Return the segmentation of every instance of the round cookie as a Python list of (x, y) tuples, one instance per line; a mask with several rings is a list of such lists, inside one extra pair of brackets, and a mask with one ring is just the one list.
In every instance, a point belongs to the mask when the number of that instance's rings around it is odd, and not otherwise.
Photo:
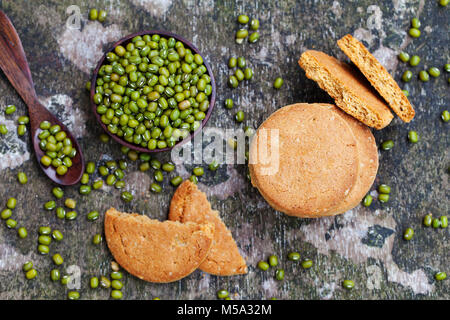
[(169, 220), (182, 222), (211, 223), (215, 225), (214, 239), (213, 244), (205, 260), (198, 268), (202, 271), (221, 276), (228, 276), (248, 273), (247, 266), (245, 261), (239, 252), (239, 250), (229, 230), (220, 218), (218, 211), (212, 210), (211, 206), (205, 194), (193, 183), (186, 179), (176, 190), (171, 201), (169, 215)]
[[(339, 205), (349, 193), (356, 182), (359, 163), (358, 152), (355, 138), (346, 122), (334, 112), (336, 106), (325, 104), (304, 104), (300, 103), (281, 108), (270, 116), (258, 129), (250, 148), (249, 169), (252, 183), (273, 208), (289, 215), (300, 217), (320, 217)], [(277, 136), (278, 131), (278, 151), (276, 147), (277, 141), (271, 139), (272, 135)], [(268, 151), (264, 157), (264, 148)]]
[(356, 139), (359, 156), (359, 167), (357, 180), (354, 186), (346, 198), (338, 206), (326, 214), (329, 215), (333, 215), (345, 212), (357, 206), (370, 189), (375, 179), (377, 172), (379, 163), (378, 160), (378, 151), (375, 139), (370, 129), (362, 123), (340, 110), (336, 109), (335, 112), (346, 121), (353, 133)]
[(106, 238), (109, 249), (117, 262), (130, 273), (141, 279), (151, 282), (165, 283), (175, 281), (185, 277), (194, 271), (205, 259), (212, 245), (214, 234), (214, 228), (212, 224), (183, 223), (171, 221), (163, 221), (153, 220), (143, 215), (122, 213), (112, 208), (106, 212), (104, 225)]

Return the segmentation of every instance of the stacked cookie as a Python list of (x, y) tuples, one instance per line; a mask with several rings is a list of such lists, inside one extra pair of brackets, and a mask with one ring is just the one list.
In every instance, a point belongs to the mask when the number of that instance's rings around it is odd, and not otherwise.
[(338, 45), (362, 73), (362, 74), (351, 66), (336, 59), (322, 52), (311, 50), (304, 52), (299, 60), (299, 64), (305, 71), (307, 77), (313, 80), (335, 100), (337, 106), (347, 113), (370, 127), (381, 129), (387, 126), (393, 118), (390, 108), (405, 122), (410, 122), (416, 113), (408, 100), (393, 78), (381, 64), (367, 49), (362, 43), (349, 34), (338, 40)]
[[(252, 183), (271, 206), (277, 210), (293, 216), (314, 218), (342, 213), (356, 206), (371, 187), (378, 169), (378, 155), (374, 137), (368, 128), (333, 105), (325, 104), (306, 104), (300, 103), (283, 107), (271, 115), (259, 128), (250, 146), (249, 159), (249, 168)], [(274, 134), (278, 139), (268, 138)]]
[[(308, 50), (301, 55), (299, 64), (305, 71), (307, 77), (313, 80), (334, 99), (339, 109), (332, 105), (322, 104), (296, 104), (284, 107), (272, 114), (259, 128), (250, 148), (249, 170), (252, 183), (273, 208), (289, 215), (312, 218), (340, 214), (356, 206), (368, 191), (373, 183), (378, 169), (378, 155), (374, 137), (366, 126), (381, 129), (387, 126), (393, 118), (390, 108), (405, 122), (411, 121), (415, 114), (414, 109), (393, 78), (364, 45), (349, 34), (338, 41), (339, 46), (361, 72), (350, 65), (342, 62), (320, 51)], [(278, 139), (268, 139), (269, 134), (275, 135)]]
[(172, 198), (168, 221), (161, 222), (142, 215), (122, 213), (112, 208), (106, 212), (104, 225), (107, 244), (116, 261), (130, 273), (145, 281), (163, 283), (176, 281), (187, 276), (197, 269), (216, 275), (227, 276), (247, 273), (247, 267), (230, 232), (221, 219), (218, 212), (213, 210), (205, 194), (198, 189), (196, 185), (186, 180), (179, 187)]

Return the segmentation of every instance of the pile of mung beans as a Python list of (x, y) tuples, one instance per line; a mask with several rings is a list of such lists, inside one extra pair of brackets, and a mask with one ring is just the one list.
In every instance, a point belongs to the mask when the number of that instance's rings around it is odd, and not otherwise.
[(67, 136), (66, 132), (62, 130), (58, 124), (53, 125), (48, 121), (44, 121), (39, 124), (41, 130), (38, 135), (40, 141), (39, 144), (40, 149), (46, 153), (40, 159), (41, 164), (46, 167), (52, 166), (56, 171), (57, 174), (61, 176), (66, 174), (72, 165), (72, 159), (76, 156), (77, 152), (71, 139)]
[(172, 37), (166, 38), (157, 34), (134, 37), (125, 47), (120, 45), (116, 46), (113, 52), (107, 53), (105, 63), (99, 69), (95, 87), (94, 102), (97, 106), (97, 111), (109, 132), (132, 144), (151, 150), (172, 147), (179, 141), (198, 129), (205, 118), (210, 105), (210, 97), (212, 93), (211, 78), (208, 73), (202, 57), (188, 48), (181, 42)]

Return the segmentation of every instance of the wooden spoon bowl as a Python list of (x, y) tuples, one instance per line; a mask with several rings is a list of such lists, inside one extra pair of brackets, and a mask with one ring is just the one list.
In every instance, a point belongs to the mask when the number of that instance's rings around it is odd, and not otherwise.
[[(4, 12), (0, 10), (0, 67), (12, 85), (22, 98), (27, 106), (30, 120), (30, 129), (31, 137), (37, 160), (43, 170), (49, 178), (58, 184), (63, 185), (73, 185), (79, 182), (84, 172), (84, 161), (81, 149), (76, 139), (64, 124), (44, 107), (38, 100), (32, 79), (31, 74), (21, 42), (16, 30), (9, 19)], [(47, 120), (53, 125), (58, 124), (71, 140), (77, 152), (76, 156), (72, 159), (72, 167), (68, 168), (67, 174), (61, 176), (57, 174), (55, 168), (50, 166), (46, 167), (41, 164), (40, 159), (44, 154), (39, 145), (40, 140), (38, 136), (41, 131), (40, 126), (40, 122)]]
[[(201, 131), (211, 116), (214, 107), (216, 96), (216, 85), (212, 70), (204, 57), (201, 53), (191, 42), (176, 34), (167, 31), (159, 30), (146, 30), (131, 34), (115, 42), (105, 53), (99, 61), (92, 77), (91, 84), (90, 98), (92, 111), (93, 111), (98, 122), (110, 137), (120, 144), (137, 151), (145, 153), (155, 153), (168, 151), (175, 147), (190, 141), (195, 135)], [(166, 37), (172, 37), (181, 42), (195, 54), (202, 56), (204, 64), (207, 70), (207, 74), (211, 79), (212, 92), (210, 96), (210, 105), (200, 127), (194, 132), (190, 133), (190, 135), (176, 144), (172, 147), (151, 150), (126, 141), (120, 137), (110, 132), (105, 124), (101, 120), (101, 116), (96, 112), (97, 106), (94, 102), (95, 88), (99, 70), (106, 58), (107, 53), (113, 51), (116, 46), (121, 45), (125, 47), (135, 36), (152, 35), (157, 34)]]

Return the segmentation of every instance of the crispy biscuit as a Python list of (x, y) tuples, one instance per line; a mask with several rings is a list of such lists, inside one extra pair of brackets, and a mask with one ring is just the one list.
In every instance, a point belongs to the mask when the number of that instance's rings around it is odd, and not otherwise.
[(218, 211), (212, 210), (211, 206), (205, 194), (198, 189), (196, 185), (186, 179), (177, 189), (171, 201), (169, 215), (169, 219), (173, 221), (203, 223), (211, 223), (215, 225), (214, 242), (205, 260), (198, 268), (204, 271), (215, 275), (226, 276), (242, 274), (248, 273), (246, 263), (240, 253), (231, 233), (221, 219), (219, 215)]
[(387, 126), (394, 117), (385, 103), (367, 81), (358, 71), (330, 56), (322, 52), (312, 50), (308, 50), (302, 54), (298, 64), (305, 70), (307, 77), (313, 80), (335, 100), (337, 106), (347, 113), (369, 126), (377, 129), (381, 129)]
[(205, 259), (212, 245), (214, 236), (214, 228), (212, 224), (183, 223), (171, 221), (163, 221), (153, 220), (143, 215), (122, 213), (111, 207), (106, 213), (104, 225), (106, 238), (109, 249), (117, 262), (130, 273), (141, 279), (151, 282), (165, 283), (175, 281), (185, 277), (194, 271)]
[[(289, 215), (300, 217), (319, 217), (338, 206), (349, 193), (355, 184), (357, 178), (359, 162), (356, 141), (347, 123), (332, 110), (336, 109), (334, 105), (320, 104), (298, 104), (285, 106), (274, 113), (259, 127), (250, 147), (249, 169), (252, 183), (273, 208)], [(267, 150), (279, 153), (279, 162), (278, 171), (268, 174), (264, 174), (265, 160), (257, 158), (261, 153), (260, 148), (264, 148), (263, 143), (267, 143)], [(262, 130), (278, 129), (279, 135), (279, 147), (277, 152), (271, 140), (263, 142), (260, 137)]]
[(384, 98), (394, 112), (405, 122), (409, 122), (414, 118), (415, 112), (407, 98), (400, 88), (397, 83), (384, 67), (368, 50), (362, 43), (349, 34), (337, 41), (338, 45), (341, 49), (359, 69), (383, 98)]

